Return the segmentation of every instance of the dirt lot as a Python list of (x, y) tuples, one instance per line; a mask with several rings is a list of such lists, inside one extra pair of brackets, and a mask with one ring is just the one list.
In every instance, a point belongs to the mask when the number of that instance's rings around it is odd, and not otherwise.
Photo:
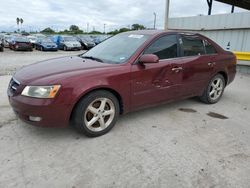
[(0, 54), (0, 75), (12, 74), (15, 70), (21, 67), (35, 62), (38, 61), (46, 60), (46, 59), (64, 56), (69, 55), (74, 55), (83, 53), (85, 51), (67, 51), (67, 52), (59, 50), (60, 51), (55, 52), (51, 51), (43, 52), (35, 50), (33, 52), (25, 51), (14, 51), (10, 50), (7, 48), (5, 48), (3, 54), (1, 51)]
[(127, 187), (131, 188), (146, 187), (166, 187), (170, 188), (189, 187), (238, 187), (250, 187), (250, 75), (238, 74), (235, 81), (227, 87), (223, 97), (220, 102), (214, 105), (206, 105), (195, 99), (190, 99), (132, 113), (122, 116), (112, 131), (106, 135), (96, 138), (87, 138), (75, 132), (72, 128), (58, 129), (49, 129), (34, 127), (26, 124), (17, 119), (9, 106), (6, 94), (8, 82), (11, 77), (5, 74), (13, 72), (14, 68), (49, 58), (71, 54), (76, 54), (80, 52), (9, 52), (0, 53), (0, 66), (1, 70), (0, 83), (0, 166), (0, 187), (28, 187), (32, 188), (47, 187), (73, 188), (84, 187)]

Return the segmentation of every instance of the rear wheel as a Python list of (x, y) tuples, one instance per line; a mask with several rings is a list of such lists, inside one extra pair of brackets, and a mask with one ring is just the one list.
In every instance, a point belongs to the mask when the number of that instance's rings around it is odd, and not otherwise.
[(208, 85), (204, 91), (202, 96), (200, 97), (201, 101), (202, 101), (208, 104), (213, 104), (218, 102), (222, 96), (224, 91), (225, 85), (225, 81), (224, 77), (220, 74), (215, 75), (210, 81)]
[(119, 103), (116, 97), (111, 93), (107, 91), (103, 90), (99, 90), (91, 93), (86, 96), (79, 102), (74, 111), (72, 118), (74, 126), (81, 132), (87, 136), (92, 137), (100, 136), (110, 131), (114, 126), (118, 118), (119, 114)]

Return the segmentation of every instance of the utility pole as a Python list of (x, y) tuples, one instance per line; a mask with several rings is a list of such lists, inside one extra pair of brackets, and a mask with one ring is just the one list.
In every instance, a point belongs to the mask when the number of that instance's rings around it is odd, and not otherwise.
[(156, 13), (154, 11), (153, 15), (154, 13), (154, 31), (156, 28)]
[(165, 24), (164, 29), (167, 30), (168, 29), (168, 25), (169, 13), (169, 8), (170, 0), (166, 0), (165, 11)]
[(105, 30), (106, 24), (104, 24), (104, 33), (105, 35)]
[(211, 15), (212, 7), (213, 0), (207, 0), (208, 8), (208, 15)]
[(87, 34), (89, 31), (89, 23), (87, 23)]
[(234, 7), (236, 6), (232, 5), (231, 12), (232, 13), (234, 13)]

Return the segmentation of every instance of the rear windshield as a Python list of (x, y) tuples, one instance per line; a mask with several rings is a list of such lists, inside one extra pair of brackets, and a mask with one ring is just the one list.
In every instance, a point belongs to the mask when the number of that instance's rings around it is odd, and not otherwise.
[(73, 37), (63, 37), (63, 40), (66, 41), (75, 41), (77, 40)]

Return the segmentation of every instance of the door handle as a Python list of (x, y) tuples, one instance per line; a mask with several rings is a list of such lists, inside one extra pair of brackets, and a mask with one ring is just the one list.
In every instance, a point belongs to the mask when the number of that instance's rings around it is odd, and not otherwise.
[(216, 65), (216, 62), (210, 62), (209, 61), (208, 66), (212, 66)]
[(173, 71), (177, 73), (181, 71), (182, 70), (184, 69), (181, 67), (175, 67), (171, 69)]

